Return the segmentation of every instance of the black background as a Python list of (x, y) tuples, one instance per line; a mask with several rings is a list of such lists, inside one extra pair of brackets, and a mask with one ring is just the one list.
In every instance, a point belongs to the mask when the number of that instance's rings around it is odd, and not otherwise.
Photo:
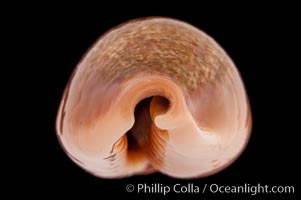
[[(298, 75), (295, 71), (300, 64), (296, 60), (298, 52), (294, 51), (295, 41), (293, 37), (298, 25), (294, 11), (280, 5), (276, 7), (269, 6), (265, 7), (246, 5), (237, 8), (216, 10), (216, 6), (200, 8), (196, 11), (189, 10), (184, 14), (173, 14), (169, 12), (148, 12), (140, 9), (140, 14), (130, 12), (123, 14), (114, 10), (108, 14), (104, 14), (105, 7), (98, 8), (92, 7), (76, 9), (53, 7), (45, 9), (39, 9), (28, 19), (36, 21), (32, 24), (34, 29), (29, 35), (30, 40), (37, 42), (35, 49), (38, 67), (34, 70), (35, 78), (39, 78), (34, 87), (43, 87), (42, 91), (38, 88), (36, 92), (42, 105), (36, 104), (35, 108), (41, 113), (36, 121), (34, 130), (31, 134), (29, 145), (33, 148), (30, 161), (24, 162), (29, 169), (26, 186), (31, 186), (29, 192), (42, 191), (43, 195), (58, 195), (77, 196), (84, 195), (90, 198), (95, 195), (97, 199), (117, 198), (120, 194), (125, 198), (142, 199), (149, 194), (128, 193), (125, 189), (127, 184), (147, 183), (149, 185), (156, 183), (172, 186), (177, 183), (185, 184), (190, 183), (201, 186), (207, 184), (216, 183), (222, 185), (241, 185), (247, 183), (255, 185), (259, 183), (263, 185), (295, 185), (295, 193), (298, 193), (297, 178), (301, 166), (296, 162), (301, 159), (297, 154), (298, 140), (296, 136), (300, 133), (298, 107), (296, 94), (301, 90), (297, 89)], [(252, 132), (249, 144), (239, 159), (225, 170), (212, 176), (200, 179), (186, 180), (180, 180), (171, 178), (158, 173), (146, 176), (138, 176), (117, 180), (100, 179), (92, 176), (78, 167), (65, 155), (56, 138), (55, 127), (55, 119), (64, 88), (74, 68), (88, 48), (107, 30), (128, 20), (148, 16), (163, 16), (170, 17), (185, 21), (201, 29), (214, 38), (226, 51), (235, 63), (244, 81), (249, 97), (252, 112), (253, 124)], [(218, 194), (170, 194), (164, 197), (161, 193), (153, 195), (157, 199), (165, 199), (173, 196), (177, 199), (222, 199), (226, 197), (237, 199), (247, 199), (254, 196), (231, 194), (226, 195)], [(253, 199), (285, 199), (296, 198), (297, 194), (273, 194), (265, 195), (259, 194)], [(105, 197), (106, 193), (111, 196)]]

